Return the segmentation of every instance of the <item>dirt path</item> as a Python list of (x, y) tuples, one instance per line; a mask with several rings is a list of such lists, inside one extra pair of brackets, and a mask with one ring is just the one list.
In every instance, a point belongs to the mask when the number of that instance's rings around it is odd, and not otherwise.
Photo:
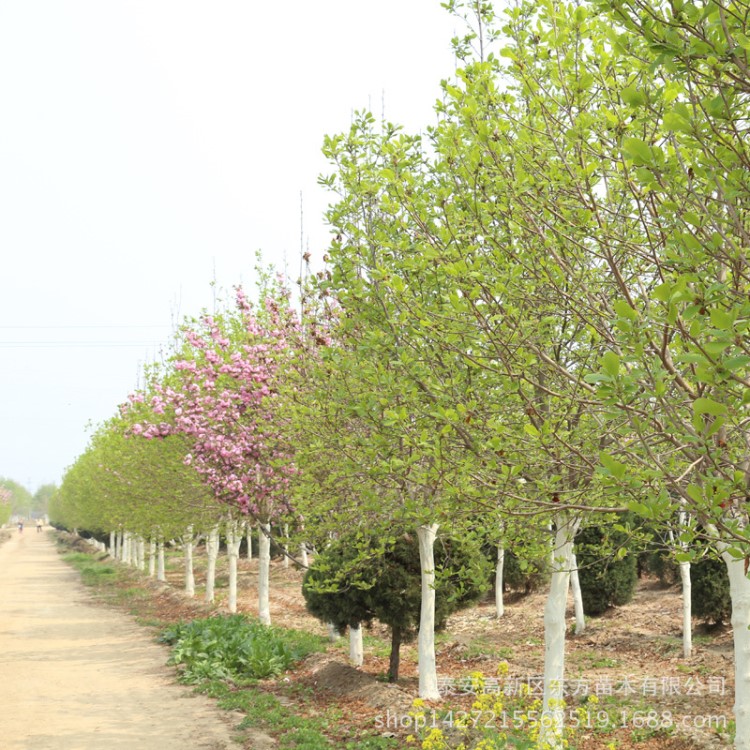
[(78, 574), (60, 560), (52, 541), (32, 528), (18, 533), (0, 547), (0, 746), (5, 750), (87, 750), (137, 747), (141, 750), (236, 750), (229, 722), (209, 701), (174, 683), (164, 669), (166, 649), (150, 641), (148, 634), (125, 615), (96, 605), (78, 580)]

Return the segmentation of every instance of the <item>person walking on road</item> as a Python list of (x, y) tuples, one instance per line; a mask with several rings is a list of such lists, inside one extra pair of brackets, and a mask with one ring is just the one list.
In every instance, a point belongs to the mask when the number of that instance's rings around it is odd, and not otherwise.
[(37, 533), (41, 532), (42, 530), (43, 524), (42, 519), (37, 519), (36, 523), (36, 527)]
[(21, 532), (22, 534), (24, 525), (22, 520), (21, 519), (18, 523), (18, 528), (20, 534)]

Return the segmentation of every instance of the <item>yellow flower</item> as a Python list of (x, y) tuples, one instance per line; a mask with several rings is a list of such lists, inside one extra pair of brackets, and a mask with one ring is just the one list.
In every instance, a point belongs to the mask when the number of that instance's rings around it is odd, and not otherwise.
[(507, 661), (503, 661), (498, 664), (497, 671), (497, 676), (506, 676), (509, 672), (509, 665)]
[(412, 735), (408, 735), (405, 739), (406, 742), (409, 743), (414, 743), (415, 741), (415, 737)]

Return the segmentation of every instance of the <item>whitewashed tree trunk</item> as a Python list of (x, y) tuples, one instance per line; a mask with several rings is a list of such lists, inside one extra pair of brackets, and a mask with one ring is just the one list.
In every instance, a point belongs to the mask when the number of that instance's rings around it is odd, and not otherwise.
[(111, 529), (109, 540), (110, 540), (109, 549), (109, 555), (115, 559), (116, 559), (117, 555), (117, 545), (116, 541), (117, 535), (115, 531)]
[(684, 658), (689, 659), (692, 655), (692, 600), (691, 565), (689, 561), (679, 562), (679, 568), (681, 580), (682, 594), (683, 628), (683, 652)]
[(352, 626), (349, 627), (349, 657), (351, 664), (358, 667), (362, 665), (364, 660), (363, 637), (361, 625), (359, 623), (356, 627)]
[(227, 525), (226, 537), (227, 541), (227, 549), (229, 568), (229, 580), (228, 607), (231, 613), (235, 613), (237, 609), (238, 571), (238, 563), (241, 541), (241, 537), (236, 521), (230, 521)]
[(269, 588), (270, 578), (270, 524), (266, 523), (259, 523), (259, 566), (258, 589), (258, 609), (260, 622), (265, 625), (271, 625)]
[(156, 569), (156, 552), (157, 546), (155, 537), (151, 535), (149, 542), (148, 564), (149, 572), (149, 577), (155, 577)]
[(340, 639), (341, 635), (338, 630), (338, 629), (334, 624), (329, 622), (327, 625), (328, 634), (328, 638), (331, 643), (335, 643)]
[(544, 677), (544, 692), (540, 731), (538, 745), (546, 750), (563, 750), (564, 716), (564, 696), (566, 613), (573, 545), (577, 523), (563, 514), (558, 514), (555, 518), (556, 525), (551, 583), (544, 614), (545, 644)]
[[(289, 552), (288, 547), (289, 546), (285, 545), (282, 547), (283, 551), (283, 560), (282, 564), (284, 569), (288, 569), (289, 565)], [(289, 525), (285, 523), (283, 528), (285, 540), (289, 538)]]
[(505, 551), (502, 541), (497, 546), (497, 558), (495, 574), (495, 595), (496, 615), (497, 619), (503, 617), (504, 613), (503, 584), (504, 563)]
[(215, 595), (216, 566), (220, 545), (219, 530), (218, 526), (214, 526), (210, 531), (206, 543), (207, 563), (205, 593), (205, 600), (210, 603), (214, 601)]
[(139, 535), (138, 534), (136, 547), (137, 551), (137, 566), (140, 571), (145, 571), (145, 540), (143, 536)]
[[(692, 603), (691, 599), (692, 595), (691, 568), (689, 561), (683, 561), (678, 564), (681, 582), (682, 607), (683, 619), (683, 654), (684, 658), (690, 658), (692, 654)], [(687, 545), (677, 540), (671, 527), (669, 533), (670, 542), (675, 550), (681, 549), (686, 550)], [(680, 531), (687, 523), (687, 514), (681, 509), (678, 516), (678, 524)]]
[(131, 533), (126, 531), (123, 535), (123, 563), (127, 565), (132, 565), (132, 537)]
[(732, 609), (731, 621), (733, 630), (735, 673), (735, 697), (734, 710), (736, 726), (735, 750), (750, 750), (750, 580), (746, 573), (747, 559), (736, 559), (724, 550), (722, 556), (728, 571)]
[(192, 598), (195, 594), (195, 582), (193, 562), (193, 550), (194, 544), (193, 527), (188, 525), (183, 540), (184, 568), (184, 589), (186, 594)]
[(580, 582), (578, 572), (576, 555), (571, 551), (571, 563), (570, 567), (571, 573), (571, 577), (570, 581), (573, 597), (575, 617), (575, 635), (582, 634), (585, 630), (585, 617)]
[(309, 562), (307, 544), (303, 542), (300, 548), (300, 560), (301, 564), (305, 569), (309, 567)]
[(118, 529), (115, 535), (115, 559), (121, 562), (122, 558), (122, 529)]
[(165, 544), (163, 539), (159, 537), (157, 544), (157, 580), (161, 582), (166, 582), (165, 563)]
[(421, 599), (420, 622), (418, 641), (419, 697), (426, 700), (440, 700), (440, 695), (438, 687), (436, 664), (434, 635), (435, 619), (435, 587), (434, 543), (438, 528), (438, 524), (420, 525), (417, 530), (419, 546), (421, 573)]

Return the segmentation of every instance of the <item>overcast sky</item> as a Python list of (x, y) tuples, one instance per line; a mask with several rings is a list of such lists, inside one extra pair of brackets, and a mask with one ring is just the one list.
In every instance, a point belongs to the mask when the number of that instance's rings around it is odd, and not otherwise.
[(64, 472), (86, 448), (91, 428), (110, 417), (135, 387), (144, 363), (155, 359), (177, 321), (213, 304), (212, 280), (225, 289), (241, 282), (252, 287), (255, 252), (297, 278), (300, 243), (300, 193), (304, 204), (304, 243), (316, 259), (323, 255), (328, 234), (322, 217), (328, 198), (315, 181), (327, 168), (320, 151), (324, 135), (347, 130), (354, 109), (371, 108), (414, 131), (431, 124), (440, 81), (455, 70), (449, 42), (458, 25), (434, 0), (295, 0), (262, 3), (249, 0), (4, 0), (0, 5), (0, 475), (16, 480), (33, 492), (42, 484), (61, 481)]

